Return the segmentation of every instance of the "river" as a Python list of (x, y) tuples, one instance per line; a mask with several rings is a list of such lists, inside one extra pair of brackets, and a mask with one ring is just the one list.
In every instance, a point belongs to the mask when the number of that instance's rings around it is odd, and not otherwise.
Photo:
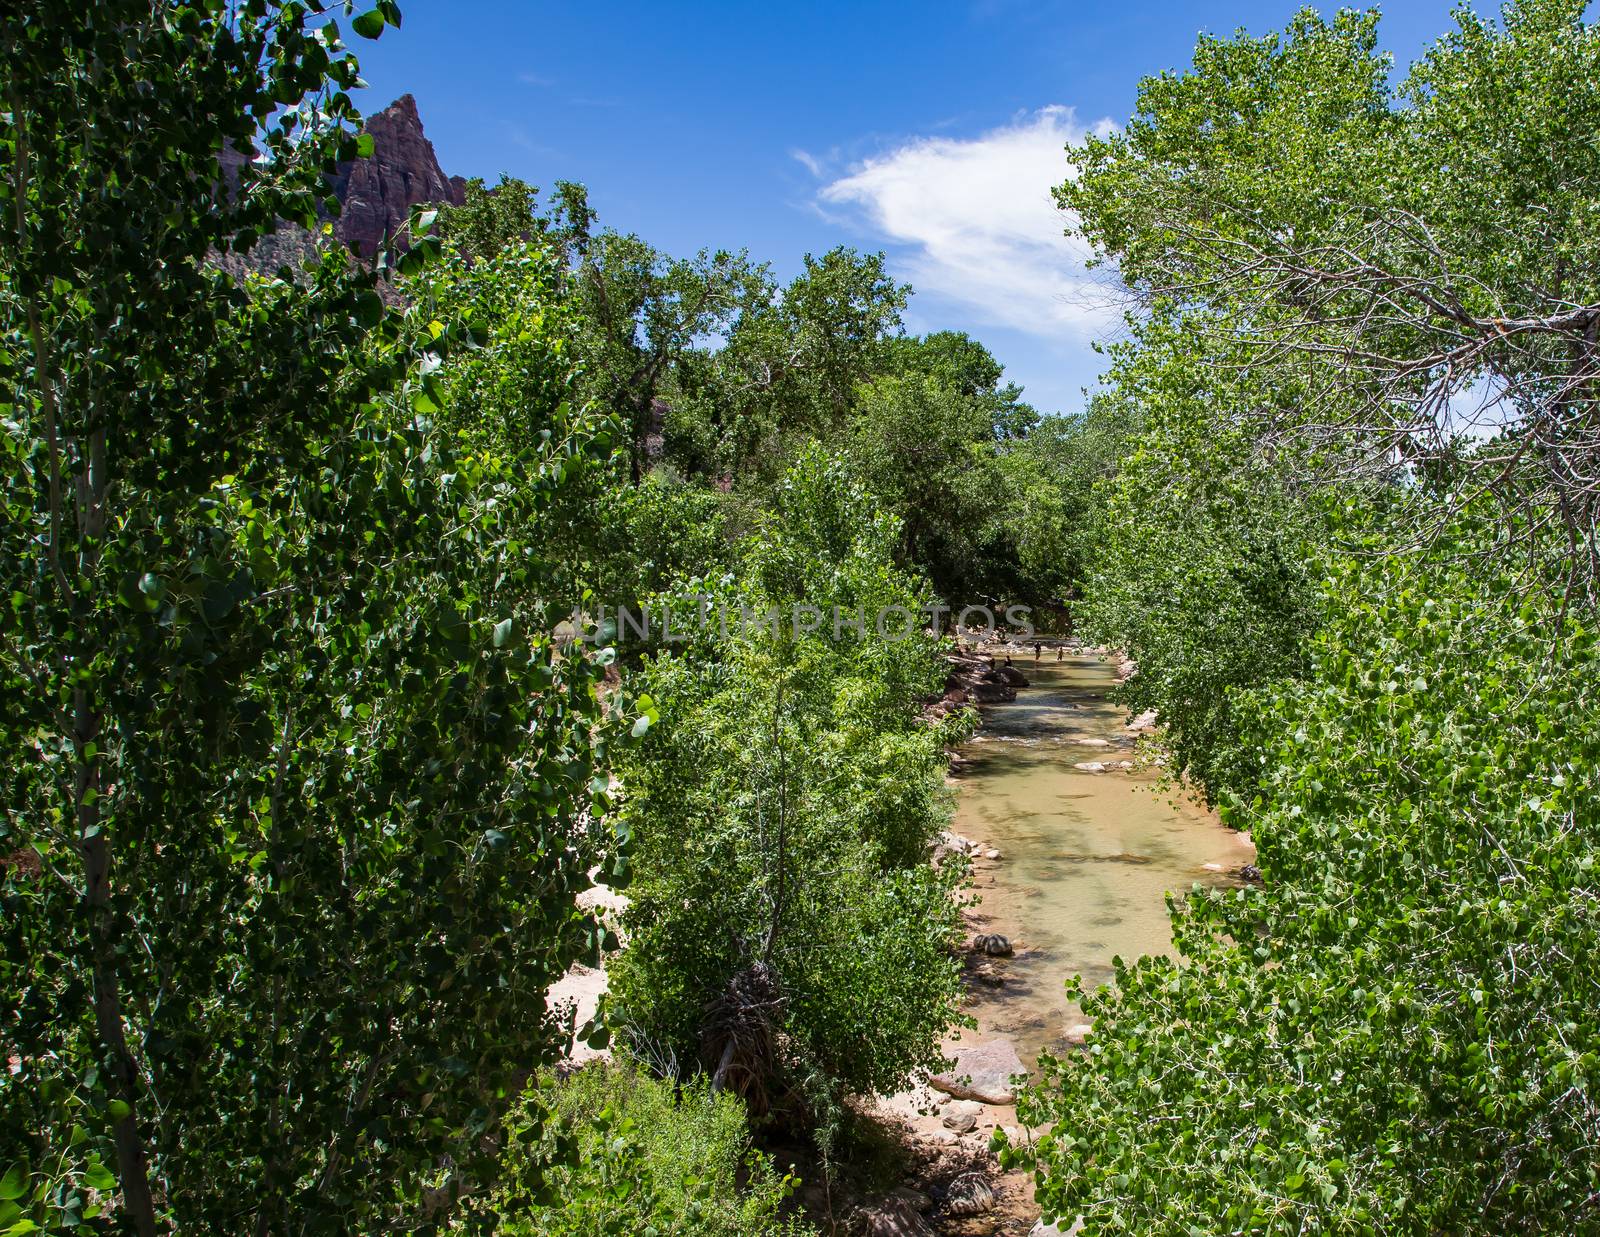
[(1064, 982), (1078, 973), (1089, 988), (1112, 979), (1112, 958), (1167, 952), (1171, 942), (1165, 894), (1186, 891), (1197, 882), (1219, 884), (1254, 857), (1249, 842), (1190, 800), (1159, 788), (1157, 775), (1148, 771), (1085, 771), (1077, 764), (1134, 759), (1134, 741), (1126, 730), (1126, 711), (1106, 699), (1116, 680), (1112, 665), (1096, 655), (1070, 651), (1060, 663), (1048, 647), (1041, 662), (1018, 656), (1016, 664), (1031, 681), (1012, 703), (984, 706), (980, 730), (964, 748), (954, 829), (1001, 852), (1001, 859), (974, 865), (979, 904), (971, 918), (977, 931), (1003, 933), (1018, 952), (993, 968), (1006, 979), (1000, 988), (977, 987), (969, 1010), (979, 1021), (979, 1039), (1003, 1035), (1013, 1040), (1024, 1062), (1032, 1067), (1040, 1049), (1064, 1050), (1067, 1029), (1082, 1019), (1064, 996)]

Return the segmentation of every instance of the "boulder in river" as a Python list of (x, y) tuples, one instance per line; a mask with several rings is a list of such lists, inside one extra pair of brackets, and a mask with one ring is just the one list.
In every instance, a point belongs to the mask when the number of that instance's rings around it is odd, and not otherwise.
[(1000, 988), (1006, 985), (1006, 976), (985, 965), (974, 968), (973, 975), (977, 982), (989, 988)]
[(945, 699), (952, 702), (993, 703), (1009, 702), (1015, 699), (1017, 687), (1029, 685), (1027, 678), (1013, 666), (995, 665), (989, 657), (963, 652), (954, 652), (946, 655), (951, 668), (945, 682)]
[(1012, 1078), (1026, 1075), (1026, 1070), (1012, 1042), (1004, 1037), (982, 1043), (958, 1048), (955, 1053), (955, 1065), (950, 1071), (932, 1076), (928, 1083), (934, 1088), (960, 1099), (968, 1099), (990, 1104), (1013, 1104), (1016, 1098)]
[(975, 1129), (982, 1110), (982, 1104), (969, 1100), (959, 1100), (949, 1103), (943, 1110), (942, 1122), (945, 1127), (960, 1133), (967, 1133)]

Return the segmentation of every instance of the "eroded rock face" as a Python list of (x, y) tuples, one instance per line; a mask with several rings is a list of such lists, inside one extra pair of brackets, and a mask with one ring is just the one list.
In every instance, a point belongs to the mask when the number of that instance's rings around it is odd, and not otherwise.
[(1011, 1078), (1026, 1075), (1026, 1069), (1009, 1039), (1000, 1038), (983, 1043), (958, 1048), (955, 1053), (955, 1065), (950, 1071), (932, 1076), (929, 1085), (959, 1099), (967, 1099), (989, 1104), (1012, 1104), (1016, 1100)]
[(460, 177), (447, 177), (440, 167), (433, 146), (425, 136), (414, 97), (408, 93), (366, 121), (365, 130), (374, 138), (373, 156), (340, 165), (333, 187), (343, 207), (334, 229), (336, 237), (364, 259), (372, 260), (385, 238), (398, 233), (415, 205), (461, 205), (465, 198), (465, 183)]
[[(424, 135), (414, 98), (409, 93), (369, 119), (364, 129), (374, 137), (373, 156), (341, 164), (328, 184), (342, 209), (333, 223), (333, 236), (367, 262), (372, 260), (385, 237), (399, 232), (414, 205), (461, 205), (465, 199), (466, 181), (444, 175), (431, 144)], [(304, 278), (304, 269), (330, 242), (316, 231), (287, 222), (259, 240), (254, 248), (243, 254), (229, 252), (213, 254), (213, 261), (236, 279), (243, 280), (248, 272)], [(221, 172), (230, 193), (236, 193), (255, 152), (229, 145), (220, 154)], [(378, 291), (392, 305), (400, 300), (392, 284), (380, 280)]]

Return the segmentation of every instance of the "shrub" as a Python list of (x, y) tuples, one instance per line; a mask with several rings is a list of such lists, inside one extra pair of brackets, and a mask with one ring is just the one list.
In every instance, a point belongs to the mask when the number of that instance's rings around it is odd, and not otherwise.
[(800, 1237), (811, 1230), (782, 1211), (796, 1181), (776, 1173), (768, 1158), (750, 1148), (744, 1107), (731, 1093), (714, 1093), (706, 1079), (677, 1084), (649, 1077), (630, 1064), (595, 1063), (562, 1080), (546, 1075), (531, 1092), (510, 1127), (504, 1187), (485, 1211), (495, 1217), (495, 1231), (505, 1237), (634, 1237), (639, 1234), (694, 1237)]

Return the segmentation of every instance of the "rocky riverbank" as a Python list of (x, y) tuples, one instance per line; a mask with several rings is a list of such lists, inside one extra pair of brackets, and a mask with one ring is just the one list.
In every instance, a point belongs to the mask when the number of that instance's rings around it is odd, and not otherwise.
[(968, 1011), (978, 1024), (948, 1041), (951, 1069), (863, 1106), (907, 1147), (907, 1170), (894, 1193), (859, 1205), (845, 1231), (878, 1234), (1026, 1237), (1066, 1231), (1040, 1225), (1029, 1175), (1002, 1171), (988, 1149), (996, 1128), (1018, 1143), (1029, 1141), (1015, 1110), (1016, 1080), (1028, 1072), (1039, 1049), (1067, 1052), (1091, 1039), (1094, 1029), (1066, 999), (1062, 984), (1074, 973), (1093, 983), (1110, 980), (1110, 956), (1160, 952), (1171, 945), (1164, 893), (1248, 877), (1252, 848), (1197, 805), (1151, 793), (1150, 768), (1159, 764), (1158, 720), (1152, 713), (1130, 718), (1106, 698), (1113, 687), (1138, 671), (1126, 657), (1063, 640), (1039, 649), (997, 646), (951, 656), (950, 707), (986, 694), (982, 727), (952, 761), (951, 783), (960, 796), (956, 824), (934, 847), (936, 862), (959, 856), (971, 867), (973, 886), (964, 908)]

